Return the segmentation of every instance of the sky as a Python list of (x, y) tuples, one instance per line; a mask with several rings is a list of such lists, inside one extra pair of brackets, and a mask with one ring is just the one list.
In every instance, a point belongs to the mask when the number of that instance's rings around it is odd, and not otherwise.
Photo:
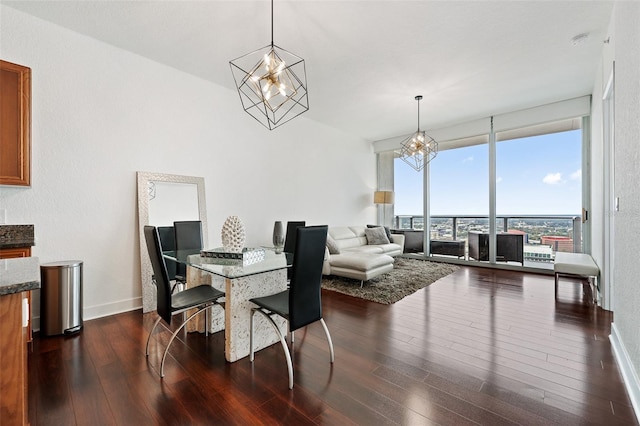
[[(496, 146), (497, 163), (496, 172), (496, 203), (497, 215), (579, 215), (581, 211), (581, 166), (581, 130), (571, 131), (498, 142)], [(429, 165), (431, 185), (431, 215), (476, 215), (489, 216), (488, 145), (484, 144), (439, 152)], [(395, 214), (422, 216), (422, 172), (417, 172), (401, 160), (395, 159)]]

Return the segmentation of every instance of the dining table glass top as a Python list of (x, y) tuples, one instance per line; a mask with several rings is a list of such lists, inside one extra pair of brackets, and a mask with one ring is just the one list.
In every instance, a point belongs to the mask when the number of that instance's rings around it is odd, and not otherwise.
[(187, 250), (167, 251), (163, 252), (163, 258), (190, 266), (222, 277), (232, 279), (239, 278), (285, 268), (292, 267), (293, 253), (275, 253), (273, 249), (268, 248), (264, 248), (264, 256), (260, 256), (261, 260), (251, 259), (244, 260), (236, 259), (224, 259), (201, 256), (201, 250)]

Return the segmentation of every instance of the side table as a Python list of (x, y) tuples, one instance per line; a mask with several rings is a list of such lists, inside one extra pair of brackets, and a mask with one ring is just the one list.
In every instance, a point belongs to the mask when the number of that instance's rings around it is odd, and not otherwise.
[(461, 240), (431, 240), (430, 245), (430, 251), (431, 255), (437, 254), (444, 255), (456, 256), (459, 258), (464, 258), (465, 254), (465, 241)]

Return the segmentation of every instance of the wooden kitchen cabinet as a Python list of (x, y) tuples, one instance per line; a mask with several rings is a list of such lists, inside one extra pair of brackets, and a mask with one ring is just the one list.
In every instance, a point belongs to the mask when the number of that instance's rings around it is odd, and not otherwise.
[(31, 257), (31, 247), (21, 247), (19, 248), (8, 248), (0, 249), (0, 259), (16, 258), (25, 257)]
[(0, 296), (0, 379), (1, 409), (0, 424), (5, 425), (23, 425), (28, 424), (27, 395), (28, 391), (27, 368), (27, 328), (23, 326), (23, 300), (28, 292), (21, 292), (13, 294)]
[[(0, 259), (18, 258), (27, 257), (31, 257), (31, 247), (21, 247), (17, 248), (8, 248), (0, 249)], [(27, 342), (32, 343), (33, 340), (32, 333), (31, 315), (29, 315), (27, 331)], [(25, 292), (29, 308), (31, 306), (31, 292)]]
[(0, 60), (0, 150), (2, 154), (0, 158), (0, 185), (31, 186), (31, 69), (24, 66)]
[(0, 425), (4, 426), (25, 425), (29, 424), (28, 413), (28, 398), (27, 319), (29, 315), (29, 307), (27, 303), (29, 292), (40, 288), (39, 258), (35, 257), (24, 257), (22, 258), (4, 259), (0, 260), (1, 271), (0, 276)]

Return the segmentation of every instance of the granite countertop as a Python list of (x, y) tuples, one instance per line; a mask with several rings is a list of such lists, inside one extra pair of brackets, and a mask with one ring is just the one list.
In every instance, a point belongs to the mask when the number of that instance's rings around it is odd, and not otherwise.
[(39, 259), (36, 257), (23, 257), (25, 258), (0, 259), (0, 296), (32, 290), (40, 288), (40, 276)]
[(34, 230), (34, 225), (0, 225), (0, 249), (9, 248), (17, 248), (30, 247), (35, 245)]

